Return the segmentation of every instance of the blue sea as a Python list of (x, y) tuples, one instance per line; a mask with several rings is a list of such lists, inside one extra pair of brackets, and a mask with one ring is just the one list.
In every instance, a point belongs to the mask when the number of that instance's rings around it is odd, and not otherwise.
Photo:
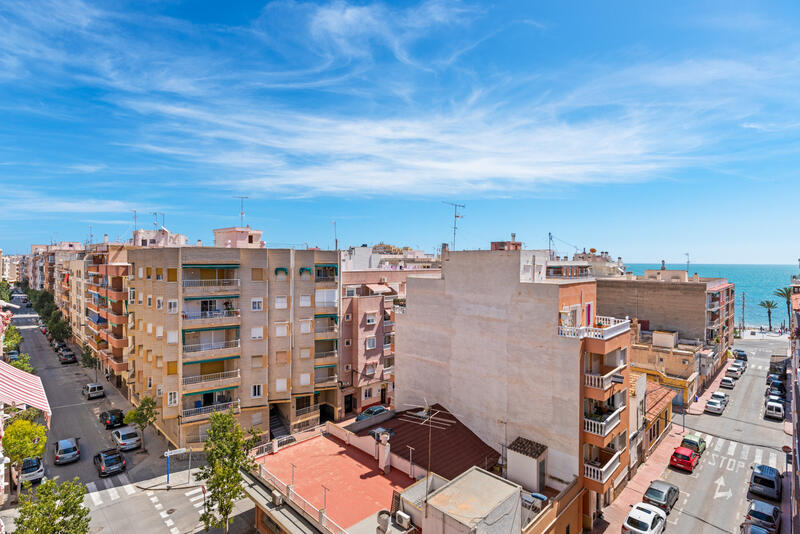
[[(735, 285), (736, 312), (735, 325), (739, 328), (742, 310), (742, 295), (745, 294), (745, 324), (749, 327), (767, 326), (768, 322), (766, 310), (757, 304), (763, 300), (774, 300), (778, 306), (772, 313), (773, 329), (789, 321), (785, 302), (772, 294), (775, 289), (789, 286), (792, 275), (799, 274), (798, 265), (755, 265), (733, 264), (690, 264), (690, 276), (697, 272), (701, 277), (713, 277), (726, 278)], [(646, 269), (659, 269), (661, 264), (633, 264), (626, 264), (626, 269), (640, 276)], [(686, 269), (686, 263), (665, 265), (670, 269)]]

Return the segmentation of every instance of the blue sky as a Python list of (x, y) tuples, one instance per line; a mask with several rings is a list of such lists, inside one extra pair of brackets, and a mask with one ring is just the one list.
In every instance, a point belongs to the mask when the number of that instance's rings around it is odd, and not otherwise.
[(153, 212), (165, 212), (165, 226), (210, 244), (212, 228), (238, 224), (239, 195), (246, 195), (246, 222), (262, 230), (269, 245), (333, 245), (333, 219), (342, 246), (383, 241), (431, 250), (451, 238), (452, 211), (443, 201), (465, 203), (456, 248), (481, 248), (514, 232), (529, 248), (546, 247), (548, 230), (560, 238), (560, 253), (591, 246), (631, 261), (681, 261), (685, 251), (698, 263), (794, 263), (799, 253), (781, 233), (797, 221), (797, 210), (786, 202), (796, 196), (800, 119), (799, 5), (788, 2), (702, 2), (372, 2), (368, 1), (106, 2), (5, 0), (0, 8), (0, 245), (6, 253), (26, 251), (30, 243), (87, 239), (90, 225), (95, 236), (128, 237), (137, 209), (141, 226), (152, 226)]

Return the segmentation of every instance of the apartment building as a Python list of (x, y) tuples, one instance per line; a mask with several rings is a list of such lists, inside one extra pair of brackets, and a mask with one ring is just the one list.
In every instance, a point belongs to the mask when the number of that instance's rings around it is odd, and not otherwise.
[(341, 327), (330, 318), (318, 318), (315, 323), (315, 336), (319, 351), (325, 351), (331, 346), (329, 341), (338, 338), (340, 356), (342, 391), (342, 406), (345, 417), (356, 414), (374, 404), (393, 405), (394, 375), (394, 324), (396, 315), (404, 311), (407, 279), (411, 276), (418, 276), (439, 278), (442, 273), (439, 269), (419, 270), (376, 270), (342, 271), (341, 313), (342, 317)]
[(628, 316), (639, 319), (643, 330), (679, 332), (682, 338), (713, 346), (716, 357), (715, 372), (724, 364), (726, 354), (733, 343), (735, 306), (734, 285), (724, 278), (703, 278), (695, 274), (691, 277), (686, 270), (671, 270), (663, 269), (647, 270), (640, 276), (629, 273), (621, 277), (597, 278), (597, 286), (599, 307), (598, 313), (617, 316)]
[(0, 279), (4, 280), (10, 283), (21, 282), (22, 255), (12, 255), (2, 256), (0, 251)]
[(439, 269), (441, 264), (438, 256), (408, 247), (399, 248), (382, 243), (371, 247), (364, 244), (359, 247), (352, 247), (342, 252), (342, 267), (344, 271), (377, 270), (408, 270)]
[[(202, 447), (210, 412), (233, 409), (243, 427), (255, 426), (273, 437), (340, 417), (339, 392), (339, 362), (336, 338), (324, 345), (316, 339), (315, 322), (339, 323), (339, 265), (336, 251), (276, 249), (264, 249), (254, 234), (249, 247), (189, 247), (129, 250), (130, 276), (128, 302), (131, 349), (128, 362), (134, 404), (143, 396), (155, 396), (160, 413), (157, 425), (174, 445)], [(215, 242), (227, 244), (228, 238), (222, 231)]]
[(545, 532), (577, 531), (591, 527), (602, 506), (610, 503), (628, 476), (628, 360), (630, 320), (597, 315), (598, 299), (595, 280), (585, 271), (562, 264), (551, 265), (546, 251), (507, 250), (450, 252), (443, 254), (441, 278), (408, 278), (406, 312), (396, 317), (396, 404), (400, 407), (438, 402), (446, 406), (487, 444), (500, 444), (509, 474), (520, 457), (508, 443), (517, 443), (524, 456), (535, 459), (536, 468), (510, 479), (529, 491), (555, 496), (577, 488), (574, 500), (558, 509)]

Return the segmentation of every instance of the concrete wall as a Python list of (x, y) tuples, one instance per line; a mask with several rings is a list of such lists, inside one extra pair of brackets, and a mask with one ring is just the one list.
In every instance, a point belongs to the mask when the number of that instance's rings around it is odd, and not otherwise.
[[(565, 481), (573, 480), (579, 469), (581, 422), (581, 371), (579, 340), (557, 336), (559, 285), (520, 283), (520, 252), (465, 251), (449, 253), (443, 260), (443, 279), (408, 279), (406, 313), (397, 316), (396, 369), (396, 402), (398, 407), (440, 402), (487, 443), (499, 450), (504, 442), (520, 435), (548, 446), (548, 474)], [(500, 419), (509, 421), (506, 429)]]

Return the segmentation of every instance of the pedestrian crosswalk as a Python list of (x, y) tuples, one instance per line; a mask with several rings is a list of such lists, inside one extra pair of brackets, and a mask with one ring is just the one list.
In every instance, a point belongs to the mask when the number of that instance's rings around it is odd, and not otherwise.
[(98, 507), (106, 503), (114, 502), (125, 496), (133, 495), (137, 490), (125, 473), (103, 479), (97, 482), (90, 482), (86, 483), (86, 499), (91, 502), (92, 507)]
[(706, 441), (706, 450), (711, 452), (715, 455), (737, 459), (743, 462), (751, 464), (762, 464), (777, 468), (778, 464), (779, 453), (774, 449), (766, 447), (763, 448), (702, 433), (695, 433)]

